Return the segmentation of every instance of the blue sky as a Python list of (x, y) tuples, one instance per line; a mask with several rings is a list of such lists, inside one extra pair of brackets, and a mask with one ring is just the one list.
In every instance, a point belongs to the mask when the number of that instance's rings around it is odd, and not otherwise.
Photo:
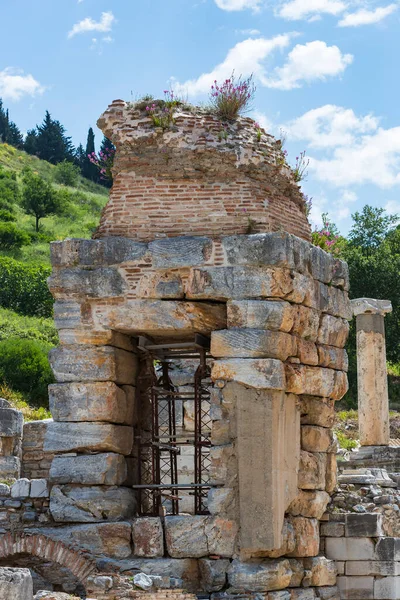
[(367, 203), (400, 213), (400, 117), (398, 60), (400, 47), (400, 3), (387, 0), (144, 0), (0, 0), (3, 27), (0, 39), (0, 95), (14, 120), (24, 132), (41, 121), (46, 109), (64, 124), (74, 143), (84, 142), (88, 128), (114, 98), (135, 99), (148, 92), (158, 97), (169, 84), (193, 102), (206, 102), (211, 80), (228, 77), (234, 68), (237, 75), (254, 74), (257, 90), (252, 115), (270, 132), (279, 137), (281, 128), (286, 132), (289, 160), (293, 165), (300, 150), (306, 150), (310, 160), (307, 179), (303, 184), (304, 192), (313, 197), (312, 221), (318, 224), (322, 212), (327, 212), (345, 234), (351, 225), (350, 214)]

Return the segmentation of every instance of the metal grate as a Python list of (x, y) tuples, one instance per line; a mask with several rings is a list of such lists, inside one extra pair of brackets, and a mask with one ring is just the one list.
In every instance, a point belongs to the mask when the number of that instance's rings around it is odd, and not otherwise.
[[(139, 484), (132, 486), (138, 490), (140, 515), (153, 516), (168, 514), (179, 515), (180, 492), (194, 496), (194, 514), (208, 514), (206, 499), (210, 485), (209, 481), (211, 434), (210, 399), (211, 385), (209, 380), (210, 369), (207, 363), (209, 339), (197, 334), (193, 342), (162, 344), (154, 344), (143, 337), (139, 337), (138, 348), (146, 354), (148, 368), (151, 374), (151, 381), (147, 396), (150, 402), (151, 418), (151, 432), (140, 431), (136, 437), (137, 444)], [(173, 386), (170, 377), (170, 372), (174, 359), (188, 359), (199, 361), (193, 383), (193, 391), (182, 391)], [(185, 400), (194, 400), (194, 434), (178, 433), (176, 407)], [(193, 480), (190, 484), (179, 482), (178, 459), (184, 447), (192, 447), (194, 451), (193, 472)]]

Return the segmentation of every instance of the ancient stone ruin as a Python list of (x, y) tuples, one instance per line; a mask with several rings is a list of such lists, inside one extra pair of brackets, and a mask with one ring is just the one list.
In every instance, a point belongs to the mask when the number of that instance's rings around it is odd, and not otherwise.
[[(37, 426), (27, 423), (21, 450), (22, 425), (14, 415), (9, 433), (0, 432), (4, 459), (16, 478), (22, 451), (22, 475), (12, 487), (2, 486), (0, 565), (32, 568), (35, 588), (78, 592), (100, 600), (131, 597), (188, 598), (283, 600), (389, 598), (396, 596), (348, 595), (344, 584), (338, 589), (336, 560), (398, 561), (397, 550), (372, 549), (376, 538), (388, 539), (376, 517), (366, 532), (350, 519), (332, 525), (326, 509), (336, 486), (336, 443), (332, 431), (335, 404), (347, 391), (347, 356), (344, 349), (353, 312), (348, 296), (349, 285), (347, 265), (310, 243), (310, 229), (301, 192), (284, 160), (280, 143), (264, 132), (258, 140), (252, 119), (241, 118), (223, 129), (219, 120), (202, 109), (184, 108), (176, 113), (174, 126), (166, 131), (156, 128), (143, 109), (115, 100), (101, 117), (98, 125), (117, 147), (113, 189), (93, 240), (73, 239), (51, 244), (53, 272), (48, 284), (55, 298), (55, 318), (61, 345), (49, 355), (57, 383), (49, 388), (53, 420)], [(352, 542), (368, 536), (369, 550), (357, 557)]]

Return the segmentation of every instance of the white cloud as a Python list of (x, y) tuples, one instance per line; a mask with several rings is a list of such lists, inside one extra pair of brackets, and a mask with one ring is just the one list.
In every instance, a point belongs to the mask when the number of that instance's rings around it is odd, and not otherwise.
[(243, 35), (256, 36), (261, 35), (261, 32), (257, 29), (243, 29), (241, 30), (236, 30), (235, 33), (238, 34)]
[(111, 31), (112, 27), (116, 20), (112, 12), (110, 11), (108, 12), (103, 12), (99, 21), (96, 21), (89, 17), (88, 17), (77, 23), (71, 29), (68, 34), (68, 38), (72, 38), (74, 36), (78, 34), (90, 32), (94, 31), (101, 32), (107, 32)]
[(264, 113), (258, 112), (256, 111), (251, 115), (254, 120), (268, 133), (272, 135), (272, 131), (274, 130), (274, 126), (272, 122)]
[(329, 46), (323, 41), (317, 40), (303, 45), (297, 44), (289, 54), (287, 61), (283, 67), (279, 67), (274, 70), (275, 77), (271, 78), (266, 84), (269, 87), (285, 90), (301, 87), (303, 82), (309, 82), (315, 80), (323, 80), (327, 78), (341, 74), (353, 60), (352, 54), (343, 54), (337, 46)]
[(283, 4), (276, 12), (277, 15), (288, 20), (307, 19), (311, 17), (314, 21), (314, 17), (323, 14), (327, 14), (335, 16), (343, 12), (347, 8), (347, 4), (341, 0), (291, 0)]
[(251, 9), (256, 11), (259, 10), (261, 4), (262, 4), (263, 0), (215, 0), (216, 5), (221, 9), (232, 12), (233, 11), (240, 11), (246, 9)]
[(353, 13), (346, 14), (337, 24), (341, 27), (354, 27), (378, 23), (398, 9), (398, 4), (391, 4), (385, 7), (379, 7), (374, 10), (361, 9)]
[(276, 49), (282, 49), (288, 46), (291, 38), (293, 34), (282, 34), (269, 39), (262, 38), (254, 39), (248, 39), (240, 42), (230, 49), (224, 60), (211, 71), (203, 74), (196, 79), (192, 79), (181, 84), (177, 82), (173, 82), (175, 90), (180, 94), (186, 94), (190, 96), (207, 93), (215, 80), (222, 81), (230, 76), (234, 70), (237, 75), (245, 77), (250, 76), (252, 73), (263, 85), (267, 85), (267, 74), (264, 62), (269, 55), (273, 53)]
[(357, 117), (353, 110), (334, 105), (328, 104), (315, 109), (310, 110), (301, 116), (285, 125), (285, 128), (292, 139), (304, 140), (308, 143), (310, 147), (319, 148), (327, 148), (352, 144), (355, 140), (355, 136), (360, 134), (369, 133), (376, 130), (380, 121), (372, 115)]
[(388, 214), (400, 214), (400, 202), (393, 200), (389, 200), (391, 201), (387, 201), (384, 207)]
[(19, 101), (24, 95), (33, 96), (43, 93), (45, 89), (31, 74), (26, 74), (21, 70), (10, 67), (6, 67), (3, 71), (0, 71), (0, 97), (6, 100)]

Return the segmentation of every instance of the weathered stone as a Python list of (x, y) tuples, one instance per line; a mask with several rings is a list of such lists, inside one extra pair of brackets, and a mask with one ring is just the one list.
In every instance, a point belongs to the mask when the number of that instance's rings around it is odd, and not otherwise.
[(326, 478), (326, 453), (313, 453), (302, 450), (300, 454), (300, 464), (298, 478), (298, 488), (305, 490), (325, 490)]
[(211, 376), (214, 381), (218, 380), (235, 381), (249, 387), (261, 389), (266, 389), (281, 390), (285, 389), (285, 370), (282, 362), (275, 359), (227, 359), (225, 360), (218, 360), (213, 363)]
[(21, 478), (16, 481), (11, 487), (11, 497), (14, 498), (24, 498), (29, 497), (30, 493), (30, 480), (29, 480), (25, 478)]
[(83, 307), (82, 303), (76, 300), (64, 299), (55, 300), (53, 307), (54, 313), (54, 321), (57, 329), (62, 329), (79, 328), (84, 322), (83, 312)]
[(329, 368), (347, 372), (348, 368), (348, 358), (346, 350), (332, 346), (320, 345), (318, 348), (318, 360), (320, 365)]
[(310, 366), (289, 364), (285, 364), (285, 371), (287, 383), (286, 391), (296, 394), (327, 397), (337, 400), (341, 398), (347, 390), (347, 378), (345, 373), (336, 370)]
[(106, 346), (112, 346), (130, 352), (136, 352), (136, 346), (133, 342), (130, 336), (110, 330), (104, 329), (94, 329), (92, 325), (74, 329), (59, 329), (58, 333), (60, 342), (60, 345), (64, 345), (69, 346), (73, 345)]
[(306, 304), (323, 312), (331, 315), (349, 320), (351, 320), (353, 316), (352, 306), (348, 297), (348, 293), (332, 286), (329, 286), (316, 281), (314, 291), (313, 297), (309, 299), (309, 304), (305, 301)]
[(22, 412), (12, 408), (0, 408), (0, 437), (22, 437), (23, 424), (23, 420), (24, 421)]
[(376, 546), (376, 559), (386, 561), (400, 561), (400, 538), (390, 537), (386, 537), (378, 539)]
[(325, 314), (322, 316), (317, 339), (318, 343), (331, 346), (342, 348), (345, 346), (349, 332), (349, 324), (347, 320)]
[(315, 425), (328, 428), (333, 427), (335, 420), (335, 405), (334, 400), (327, 398), (323, 398), (316, 396), (301, 395), (300, 399), (301, 425)]
[(0, 567), (0, 598), (3, 600), (33, 600), (33, 583), (31, 573), (29, 569), (21, 568)]
[(320, 321), (320, 313), (316, 310), (300, 305), (291, 307), (294, 312), (294, 317), (293, 326), (291, 333), (299, 336), (309, 341), (315, 342), (317, 340)]
[(213, 517), (209, 517), (205, 525), (205, 531), (207, 539), (208, 554), (224, 557), (231, 557), (235, 554), (238, 531), (238, 524), (234, 521), (217, 516)]
[(345, 518), (346, 530), (345, 537), (384, 537), (383, 526), (383, 515), (375, 513), (370, 514), (366, 513), (364, 514), (346, 514)]
[(179, 301), (155, 300), (128, 300), (121, 306), (102, 307), (97, 317), (100, 325), (107, 328), (114, 329), (129, 334), (140, 334), (175, 337), (197, 333), (208, 334), (212, 331), (226, 328), (226, 307), (220, 304), (202, 303)]
[(50, 246), (51, 254), (51, 262), (53, 266), (73, 266), (78, 264), (86, 266), (111, 265), (129, 261), (136, 261), (142, 258), (145, 254), (147, 250), (147, 244), (141, 243), (126, 237), (110, 236), (97, 240), (80, 239), (78, 238), (61, 241), (51, 242)]
[(287, 510), (288, 513), (295, 516), (302, 516), (312, 518), (320, 519), (324, 513), (331, 497), (324, 491), (312, 491), (300, 490), (297, 496), (292, 502)]
[(374, 598), (374, 577), (351, 577), (341, 576), (337, 578), (338, 585), (340, 592), (340, 598), (343, 600), (370, 600)]
[(92, 451), (101, 452), (115, 452), (119, 454), (130, 455), (133, 442), (133, 431), (131, 427), (104, 423), (71, 423), (53, 422), (48, 424), (44, 444), (44, 451), (49, 452)]
[(232, 444), (219, 446), (212, 446), (209, 453), (210, 459), (210, 483), (213, 485), (225, 485), (228, 487), (233, 484), (237, 484), (237, 463), (234, 448)]
[(316, 597), (314, 589), (293, 589), (292, 591), (291, 589), (291, 594), (290, 599), (293, 600), (315, 600)]
[(295, 533), (296, 545), (294, 551), (290, 553), (290, 556), (295, 557), (308, 557), (317, 556), (319, 552), (319, 546), (320, 542), (319, 533), (319, 523), (317, 519), (311, 519), (303, 517), (291, 517), (290, 522), (292, 523)]
[(303, 562), (304, 566), (310, 573), (310, 582), (311, 586), (334, 586), (336, 583), (336, 578), (337, 572), (335, 562), (319, 555), (318, 557), (309, 558), (305, 558)]
[(265, 330), (289, 332), (293, 329), (294, 317), (297, 307), (293, 307), (289, 302), (277, 300), (273, 301), (247, 300), (232, 300), (227, 303), (227, 325), (229, 329), (236, 328), (263, 329)]
[(174, 558), (201, 557), (209, 555), (208, 545), (205, 527), (208, 517), (204, 516), (167, 516), (165, 519), (165, 532), (166, 546), (168, 554)]
[(132, 524), (132, 536), (135, 556), (152, 558), (155, 557), (160, 557), (164, 555), (164, 548), (163, 529), (161, 519), (157, 517), (140, 517), (142, 518), (135, 519)]
[(282, 590), (280, 591), (272, 592), (268, 593), (267, 600), (291, 600), (291, 595), (289, 591), (286, 591)]
[(327, 557), (334, 560), (374, 560), (375, 556), (375, 545), (373, 540), (368, 538), (346, 538), (326, 538), (325, 543), (325, 548)]
[(309, 452), (332, 452), (336, 446), (336, 441), (331, 430), (326, 428), (309, 425), (301, 425), (301, 448)]
[(346, 575), (351, 576), (372, 576), (377, 577), (400, 576), (400, 563), (397, 561), (346, 561)]
[(74, 295), (88, 297), (96, 297), (100, 298), (121, 296), (127, 291), (128, 287), (121, 274), (116, 268), (110, 267), (86, 268), (80, 268), (76, 267), (72, 268), (53, 269), (52, 275), (48, 279), (48, 286), (55, 298), (65, 297), (65, 295)]
[(49, 496), (49, 492), (47, 482), (47, 480), (42, 478), (43, 479), (32, 479), (30, 487), (30, 498), (44, 498)]
[(210, 513), (212, 515), (231, 517), (236, 514), (237, 506), (236, 498), (237, 494), (235, 490), (231, 488), (223, 487), (220, 488), (214, 487), (209, 490), (207, 500), (207, 506)]
[(98, 453), (91, 455), (65, 456), (55, 456), (52, 462), (49, 476), (51, 482), (60, 484), (73, 483), (88, 485), (121, 485), (127, 480), (127, 467), (125, 458), (121, 454), (107, 453)]
[(241, 562), (235, 559), (231, 564), (228, 570), (228, 582), (230, 586), (230, 591), (235, 592), (243, 592), (249, 590), (253, 592), (260, 592), (277, 590), (285, 588), (289, 585), (292, 573), (288, 559), (265, 560), (254, 559), (249, 562)]
[(321, 535), (328, 537), (344, 537), (345, 533), (345, 527), (344, 523), (340, 523), (335, 521), (329, 521), (331, 522), (321, 523)]
[(64, 382), (83, 381), (87, 382), (94, 381), (113, 381), (118, 384), (123, 385), (134, 385), (136, 381), (137, 367), (137, 360), (136, 355), (121, 349), (108, 346), (100, 347), (80, 345), (74, 345), (72, 346), (62, 346), (51, 350), (49, 354), (49, 360), (56, 378), (57, 382)]
[(20, 474), (21, 469), (21, 465), (20, 460), (17, 456), (0, 456), (0, 477), (5, 479), (14, 478), (18, 478)]
[(291, 588), (297, 588), (301, 586), (304, 576), (304, 568), (302, 562), (293, 558), (289, 558), (290, 567), (292, 571), (292, 574), (289, 586)]
[(297, 345), (297, 355), (301, 363), (305, 365), (317, 366), (319, 360), (317, 347), (315, 343), (304, 339), (299, 338)]
[[(227, 257), (227, 261), (229, 265), (256, 265), (275, 266), (293, 269), (297, 266), (294, 253), (294, 244), (295, 238), (284, 232), (271, 232), (248, 235), (238, 235), (222, 237), (222, 245)], [(303, 262), (303, 268), (308, 263)]]
[(296, 338), (286, 333), (275, 331), (269, 331), (254, 329), (228, 329), (228, 330), (213, 331), (211, 338), (211, 353), (213, 357), (218, 358), (233, 357), (246, 358), (257, 357), (276, 358), (284, 361), (291, 356), (296, 356), (297, 352), (297, 347)]
[(253, 553), (255, 558), (261, 557), (278, 558), (287, 555), (294, 551), (296, 543), (295, 532), (292, 523), (287, 519), (285, 519), (283, 525), (281, 538), (282, 540), (282, 544), (280, 547), (270, 551), (265, 551), (257, 553)]
[(393, 308), (391, 302), (388, 300), (375, 299), (367, 298), (358, 298), (351, 301), (354, 316), (365, 315), (365, 314), (372, 315), (376, 314), (382, 316), (392, 312)]
[(10, 486), (4, 483), (0, 483), (0, 497), (6, 497), (10, 496)]
[(122, 487), (90, 486), (85, 487), (73, 486), (53, 486), (50, 497), (50, 511), (55, 522), (83, 522), (120, 521), (130, 517), (134, 514), (136, 502), (134, 490)]
[(230, 565), (230, 561), (227, 559), (218, 560), (200, 559), (199, 562), (200, 577), (201, 589), (207, 592), (213, 592), (218, 591), (225, 587), (228, 569)]
[(326, 469), (326, 485), (325, 489), (330, 495), (334, 491), (337, 486), (337, 465), (336, 452), (327, 453), (326, 458), (327, 458)]
[(336, 586), (329, 586), (325, 587), (322, 587), (317, 590), (318, 594), (318, 597), (322, 600), (341, 600), (340, 592), (338, 587)]
[(154, 268), (169, 268), (167, 269), (200, 265), (208, 260), (212, 251), (212, 240), (206, 237), (197, 237), (186, 236), (182, 237), (177, 237), (161, 239), (156, 240), (149, 243), (149, 250), (152, 256)]
[(378, 600), (397, 600), (400, 596), (400, 576), (398, 577), (391, 577), (379, 578), (375, 579), (374, 584), (374, 598)]
[(132, 425), (134, 420), (135, 400), (135, 388), (131, 386), (118, 387), (114, 382), (98, 382), (96, 383), (74, 383), (54, 384), (49, 386), (49, 400), (52, 416), (55, 421), (98, 421)]
[(180, 273), (172, 272), (150, 272), (144, 274), (141, 278), (135, 295), (139, 298), (158, 299), (183, 299), (185, 295), (183, 280)]

